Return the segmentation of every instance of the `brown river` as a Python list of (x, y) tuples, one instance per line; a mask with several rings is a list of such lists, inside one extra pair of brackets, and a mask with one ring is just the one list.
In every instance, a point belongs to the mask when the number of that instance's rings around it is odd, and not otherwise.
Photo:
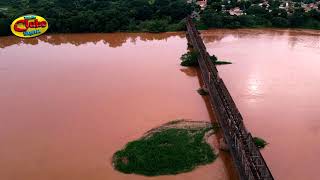
[[(44, 35), (34, 39), (23, 40), (13, 37), (0, 37), (0, 180), (123, 180), (127, 179), (140, 180), (183, 180), (187, 179), (194, 180), (231, 180), (236, 179), (233, 164), (226, 153), (220, 152), (218, 159), (211, 164), (199, 167), (192, 172), (171, 176), (148, 177), (124, 174), (114, 170), (111, 163), (112, 154), (120, 149), (128, 142), (139, 138), (143, 133), (168, 121), (183, 118), (187, 119), (209, 121), (212, 117), (204, 99), (195, 92), (200, 87), (196, 69), (181, 67), (179, 57), (187, 51), (187, 43), (184, 33), (176, 33), (151, 34), (139, 33)], [(320, 180), (319, 167), (320, 139), (320, 31), (304, 30), (242, 29), (240, 30), (211, 30), (201, 32), (208, 50), (220, 59), (232, 61), (232, 65), (218, 66), (219, 71), (244, 118), (248, 131), (270, 142), (262, 152), (275, 178), (287, 180)]]

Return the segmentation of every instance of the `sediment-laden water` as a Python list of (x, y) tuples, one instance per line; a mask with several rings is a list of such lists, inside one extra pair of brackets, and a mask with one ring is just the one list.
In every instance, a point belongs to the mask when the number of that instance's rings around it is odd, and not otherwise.
[[(141, 137), (146, 131), (170, 121), (183, 118), (202, 121), (211, 121), (203, 98), (196, 91), (199, 87), (199, 82), (196, 70), (180, 67), (180, 56), (187, 51), (187, 42), (183, 33), (147, 34), (134, 34), (116, 33), (114, 34), (82, 34), (41, 36), (37, 39), (22, 40), (15, 37), (0, 38), (0, 171), (0, 180), (92, 180), (151, 179), (140, 175), (125, 175), (113, 169), (111, 162), (113, 154), (129, 142)], [(180, 174), (176, 176), (160, 176), (152, 179), (170, 179), (174, 180), (195, 179), (232, 179), (228, 169), (231, 162), (224, 163), (226, 157), (222, 154), (214, 163), (200, 167), (189, 173)]]
[(203, 32), (203, 36), (208, 51), (217, 55), (220, 59), (233, 61), (232, 65), (219, 66), (220, 77), (222, 77), (242, 114), (247, 128), (255, 135), (264, 138), (270, 143), (262, 152), (275, 178), (283, 180), (299, 180), (303, 179), (316, 180), (320, 178), (317, 162), (319, 162), (320, 145), (318, 141), (320, 137), (320, 73), (319, 69), (320, 65), (320, 31), (308, 30), (289, 30), (263, 29), (257, 30), (243, 29), (241, 30), (214, 30)]
[[(207, 108), (206, 101), (195, 91), (200, 87), (196, 69), (181, 67), (179, 57), (186, 52), (187, 42), (183, 32), (158, 34), (128, 33), (100, 34), (44, 35), (34, 39), (23, 40), (15, 37), (0, 37), (0, 180), (60, 180), (151, 179), (143, 176), (123, 174), (113, 169), (111, 162), (112, 154), (122, 148), (128, 142), (140, 137), (144, 132), (174, 119), (188, 119), (209, 121), (212, 117)], [(317, 171), (320, 149), (318, 141), (320, 134), (320, 85), (320, 32), (311, 30), (243, 29), (239, 30), (212, 30), (201, 32), (208, 50), (222, 60), (233, 61), (232, 65), (218, 66), (219, 71), (242, 114), (247, 128), (256, 136), (264, 138), (270, 144), (261, 151), (276, 179), (295, 180), (306, 179), (317, 180), (320, 176)], [(210, 165), (203, 166), (191, 172), (172, 176), (153, 177), (152, 179), (170, 179), (174, 180), (185, 179), (234, 179), (234, 170), (228, 157), (220, 151), (219, 158)]]

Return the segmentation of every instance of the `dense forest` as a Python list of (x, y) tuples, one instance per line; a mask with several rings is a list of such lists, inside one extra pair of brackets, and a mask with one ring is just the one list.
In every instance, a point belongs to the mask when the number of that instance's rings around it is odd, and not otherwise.
[(189, 4), (184, 0), (1, 0), (0, 7), (5, 10), (0, 11), (0, 34), (5, 35), (10, 34), (9, 26), (14, 19), (22, 15), (29, 14), (35, 14), (44, 17), (49, 23), (49, 32), (103, 32), (126, 31), (146, 31), (151, 32), (178, 31), (184, 29), (183, 19), (195, 9), (194, 4)]
[[(316, 2), (315, 0), (293, 0), (294, 6), (288, 10), (280, 7), (283, 1), (277, 0), (208, 0), (208, 5), (204, 10), (200, 10), (200, 7), (194, 3), (187, 3), (187, 0), (0, 0), (0, 35), (7, 35), (11, 34), (9, 26), (14, 19), (25, 14), (35, 14), (44, 17), (49, 23), (49, 31), (54, 33), (93, 32), (105, 32), (126, 31), (135, 32), (139, 31), (152, 32), (177, 31), (184, 30), (184, 19), (187, 15), (194, 14), (198, 19), (197, 24), (200, 29), (214, 28), (230, 28), (253, 27), (292, 27), (320, 29), (320, 11), (313, 9), (307, 12), (303, 9), (302, 4)], [(243, 13), (240, 15), (230, 15), (230, 11), (234, 8), (239, 8)]]

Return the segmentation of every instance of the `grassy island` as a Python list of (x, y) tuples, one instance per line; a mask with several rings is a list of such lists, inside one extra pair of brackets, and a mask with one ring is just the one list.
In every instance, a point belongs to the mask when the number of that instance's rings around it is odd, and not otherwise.
[(129, 174), (131, 173), (143, 175), (147, 176), (168, 175), (191, 171), (198, 166), (208, 164), (214, 161), (217, 155), (214, 152), (213, 148), (206, 142), (206, 138), (213, 134), (215, 128), (208, 122), (179, 120), (177, 121), (173, 121), (151, 130), (139, 139), (128, 143), (123, 149), (116, 152), (113, 157), (113, 164), (115, 169), (121, 172)]

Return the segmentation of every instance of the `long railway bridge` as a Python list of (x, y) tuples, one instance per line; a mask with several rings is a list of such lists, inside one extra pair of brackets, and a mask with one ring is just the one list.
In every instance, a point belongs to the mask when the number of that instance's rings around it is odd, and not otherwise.
[(264, 159), (259, 150), (255, 145), (251, 134), (247, 130), (244, 125), (242, 117), (223, 81), (220, 77), (217, 69), (214, 63), (210, 60), (210, 56), (206, 50), (206, 48), (191, 18), (187, 17), (187, 39), (192, 48), (199, 53), (198, 58), (198, 62), (200, 67), (202, 79), (208, 91), (210, 98), (210, 103), (218, 122), (220, 125), (223, 133), (224, 139), (229, 148), (230, 153), (238, 173), (241, 180), (272, 180), (274, 179)]

